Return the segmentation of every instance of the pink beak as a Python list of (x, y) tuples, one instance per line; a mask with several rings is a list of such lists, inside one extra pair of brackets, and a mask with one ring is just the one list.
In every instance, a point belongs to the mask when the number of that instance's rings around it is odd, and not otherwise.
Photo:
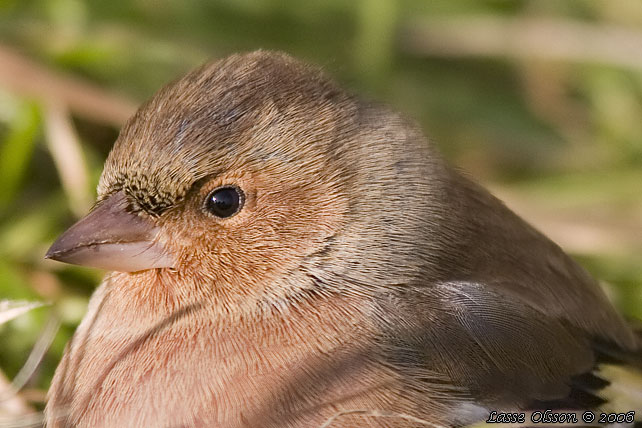
[(45, 257), (57, 261), (115, 271), (131, 272), (157, 268), (169, 268), (175, 265), (174, 259), (162, 244), (157, 241), (158, 229), (151, 220), (127, 211), (127, 197), (123, 191), (119, 191), (100, 203), (86, 216), (73, 225), (58, 238), (49, 249)]

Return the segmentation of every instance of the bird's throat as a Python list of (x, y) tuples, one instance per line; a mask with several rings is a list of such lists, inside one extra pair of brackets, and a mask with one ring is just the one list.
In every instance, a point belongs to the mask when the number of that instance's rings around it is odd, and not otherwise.
[[(338, 296), (300, 302), (294, 306), (277, 308), (254, 318), (221, 313), (213, 315), (210, 307), (197, 301), (178, 306), (166, 303), (164, 312), (150, 313), (134, 301), (143, 297), (130, 295), (123, 287), (109, 286), (109, 279), (95, 294), (89, 309), (55, 377), (48, 411), (71, 406), (73, 416), (84, 422), (78, 425), (102, 426), (91, 411), (118, 403), (110, 424), (137, 419), (149, 427), (162, 420), (164, 424), (182, 425), (195, 409), (204, 421), (228, 422), (222, 426), (235, 426), (241, 416), (259, 421), (274, 417), (307, 418), (305, 409), (365, 394), (378, 382), (386, 382), (385, 377), (378, 375), (375, 382), (369, 374), (373, 369), (372, 349), (367, 349), (373, 334), (367, 307)], [(202, 391), (192, 395), (190, 406), (185, 406), (183, 391)], [(297, 414), (286, 415), (294, 402)], [(154, 408), (168, 409), (166, 414), (158, 415)], [(308, 391), (302, 396), (293, 397), (294, 391)], [(109, 358), (105, 358), (105, 349), (109, 349)], [(243, 403), (242, 408), (229, 403)], [(153, 399), (147, 392), (156, 391)], [(116, 318), (105, 314), (119, 314)]]

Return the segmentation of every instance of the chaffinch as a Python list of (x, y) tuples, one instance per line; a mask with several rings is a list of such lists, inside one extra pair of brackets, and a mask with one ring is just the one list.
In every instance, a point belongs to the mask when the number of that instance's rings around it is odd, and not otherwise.
[(641, 339), (611, 306), (595, 280), (556, 245), (509, 210), (491, 194), (447, 165), (415, 124), (383, 106), (363, 102), (338, 87), (320, 71), (281, 53), (258, 51), (208, 63), (162, 89), (127, 122), (106, 161), (94, 209), (53, 243), (47, 258), (110, 270), (91, 299), (88, 311), (67, 349), (51, 385), (46, 413), (49, 426), (106, 427), (452, 427), (486, 420), (492, 410), (519, 411), (542, 409), (606, 409), (604, 393), (610, 383), (597, 372), (599, 364), (642, 367)]

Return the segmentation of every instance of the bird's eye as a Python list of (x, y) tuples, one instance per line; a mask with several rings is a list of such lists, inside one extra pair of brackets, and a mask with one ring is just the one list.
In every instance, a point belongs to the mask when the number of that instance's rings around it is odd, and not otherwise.
[(239, 212), (243, 204), (243, 192), (239, 188), (232, 186), (225, 186), (213, 190), (207, 197), (205, 201), (205, 209), (212, 214), (218, 217), (223, 218), (230, 217)]

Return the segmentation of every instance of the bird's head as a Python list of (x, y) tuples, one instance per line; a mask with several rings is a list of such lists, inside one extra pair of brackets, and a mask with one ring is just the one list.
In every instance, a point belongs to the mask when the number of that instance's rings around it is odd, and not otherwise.
[[(279, 283), (279, 290), (289, 290), (282, 283), (319, 284), (327, 272), (379, 276), (399, 270), (385, 249), (394, 244), (402, 255), (409, 251), (410, 238), (403, 238), (402, 231), (417, 235), (402, 214), (408, 206), (421, 204), (424, 174), (416, 172), (426, 167), (426, 146), (407, 142), (418, 138), (396, 117), (382, 117), (378, 109), (362, 105), (319, 72), (283, 54), (258, 51), (207, 64), (162, 89), (127, 122), (109, 155), (98, 188), (98, 202), (90, 214), (73, 226), (54, 243), (47, 256), (52, 259), (138, 275), (171, 275), (194, 278), (222, 289), (270, 292), (269, 284)], [(409, 182), (399, 183), (401, 176), (416, 177)]]

